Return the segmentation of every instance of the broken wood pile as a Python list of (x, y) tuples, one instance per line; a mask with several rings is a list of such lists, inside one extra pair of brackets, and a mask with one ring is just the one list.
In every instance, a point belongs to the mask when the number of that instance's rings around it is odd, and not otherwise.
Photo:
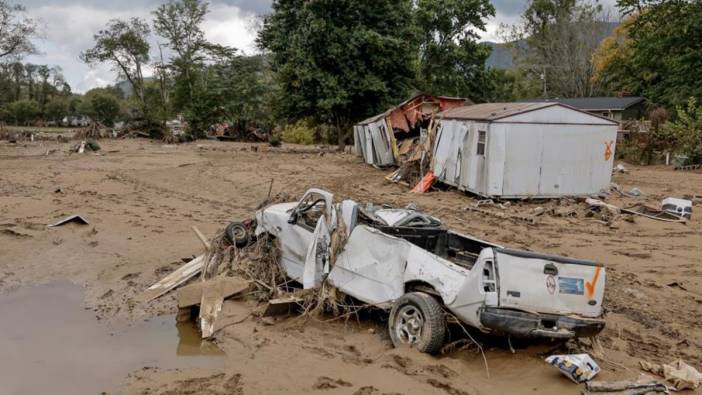
[(82, 140), (99, 139), (103, 138), (112, 137), (112, 132), (107, 128), (103, 125), (98, 122), (93, 122), (90, 126), (78, 130), (74, 133), (72, 138), (76, 140)]
[[(277, 240), (266, 236), (259, 237), (251, 244), (243, 248), (237, 248), (234, 242), (227, 236), (225, 231), (220, 231), (211, 241), (207, 240), (197, 228), (192, 228), (205, 247), (205, 253), (195, 258), (147, 289), (141, 296), (142, 302), (152, 301), (178, 287), (177, 300), (182, 317), (190, 317), (192, 308), (199, 306), (197, 313), (199, 326), (203, 338), (212, 337), (216, 331), (229, 324), (242, 322), (220, 317), (225, 307), (225, 300), (229, 298), (245, 297), (250, 301), (266, 304), (255, 314), (263, 317), (290, 313), (294, 311), (301, 311), (303, 316), (311, 317), (328, 311), (337, 316), (356, 312), (361, 309), (351, 304), (344, 304), (345, 296), (337, 291), (335, 287), (323, 280), (322, 287), (311, 289), (301, 289), (293, 284), (284, 274), (279, 263), (280, 249)], [(342, 247), (346, 236), (340, 231), (331, 238), (331, 255), (333, 260)], [(288, 197), (278, 196), (266, 199), (267, 204)], [(199, 275), (199, 280), (185, 284)], [(345, 229), (342, 222), (340, 229)]]

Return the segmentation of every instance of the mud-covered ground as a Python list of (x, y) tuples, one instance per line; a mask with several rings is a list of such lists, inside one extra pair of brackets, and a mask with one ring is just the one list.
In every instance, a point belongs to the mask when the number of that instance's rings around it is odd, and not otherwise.
[[(546, 210), (533, 224), (465, 210), (478, 200), (457, 191), (436, 191), (420, 196), (408, 193), (408, 188), (383, 180), (388, 171), (373, 169), (352, 155), (336, 153), (319, 154), (315, 148), (258, 146), (254, 151), (251, 144), (204, 142), (173, 146), (141, 140), (103, 140), (100, 153), (68, 154), (69, 144), (38, 142), (14, 145), (0, 142), (0, 296), (33, 285), (67, 279), (85, 288), (84, 303), (102, 321), (137, 321), (177, 312), (173, 294), (149, 303), (139, 303), (138, 296), (145, 288), (182, 264), (182, 259), (202, 253), (202, 246), (189, 227), (196, 225), (209, 236), (231, 221), (250, 217), (266, 195), (273, 179), (273, 193), (286, 192), (297, 196), (310, 187), (322, 187), (341, 197), (403, 206), (412, 202), (458, 231), (513, 247), (605, 262), (607, 269), (606, 308), (607, 326), (594, 345), (580, 344), (600, 362), (602, 379), (637, 378), (639, 360), (667, 362), (679, 357), (701, 370), (702, 366), (702, 236), (700, 230), (702, 214), (695, 212), (687, 224), (666, 223), (639, 217), (632, 222), (617, 219), (611, 226), (584, 216), (585, 205), (572, 200), (511, 203), (506, 209), (490, 206), (481, 207), (494, 212), (531, 216)], [(392, 348), (382, 319), (343, 320), (286, 318), (273, 323), (252, 316), (217, 333), (216, 342), (228, 355), (223, 369), (167, 369), (148, 365), (121, 379), (120, 387), (103, 389), (108, 393), (147, 394), (217, 393), (222, 394), (293, 393), (348, 394), (419, 394), (577, 393), (580, 389), (543, 361), (543, 355), (558, 344), (550, 343), (515, 344), (514, 354), (504, 339), (484, 338), (487, 369), (480, 354), (473, 349), (437, 357)], [(636, 186), (645, 194), (638, 198), (613, 195), (606, 201), (620, 205), (642, 201), (654, 205), (666, 196), (702, 195), (702, 173), (673, 171), (662, 167), (629, 167), (630, 173), (613, 176), (624, 192)], [(86, 217), (91, 225), (48, 229), (45, 225), (72, 213)], [(247, 312), (252, 306), (238, 301), (235, 307)], [(551, 212), (565, 214), (574, 209), (576, 216), (555, 216)]]

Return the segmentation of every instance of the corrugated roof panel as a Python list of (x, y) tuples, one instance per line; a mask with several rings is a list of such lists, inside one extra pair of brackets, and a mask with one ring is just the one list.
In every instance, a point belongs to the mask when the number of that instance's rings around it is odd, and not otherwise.
[(525, 112), (556, 105), (558, 103), (484, 103), (470, 106), (458, 107), (447, 110), (439, 114), (441, 118), (450, 119), (465, 119), (490, 121)]

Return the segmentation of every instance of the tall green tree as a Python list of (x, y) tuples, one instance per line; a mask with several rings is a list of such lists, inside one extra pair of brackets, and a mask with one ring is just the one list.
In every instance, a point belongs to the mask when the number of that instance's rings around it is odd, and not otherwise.
[(484, 101), (503, 94), (495, 92), (498, 87), (492, 84), (497, 79), (505, 76), (498, 72), (486, 69), (485, 62), (492, 52), (489, 47), (478, 43), (479, 31), (486, 31), (486, 19), (495, 15), (495, 9), (489, 0), (418, 0), (414, 11), (416, 27), (419, 35), (418, 85), (423, 92), (468, 97), (476, 101)]
[(144, 82), (144, 67), (148, 64), (150, 46), (147, 40), (150, 30), (149, 24), (138, 18), (133, 18), (129, 21), (112, 20), (108, 23), (107, 28), (100, 31), (94, 35), (95, 45), (91, 48), (81, 53), (81, 58), (86, 64), (105, 63), (111, 63), (120, 76), (128, 80), (139, 103), (144, 117), (149, 120), (149, 109), (146, 104)]
[(618, 2), (622, 12), (627, 15), (627, 19), (611, 38), (603, 42), (596, 58), (598, 66), (596, 77), (614, 91), (645, 96), (651, 101), (671, 108), (677, 106), (686, 105), (689, 97), (702, 97), (702, 79), (698, 78), (702, 66), (702, 1), (672, 0), (667, 1), (651, 0), (623, 0)]
[(272, 6), (272, 13), (265, 17), (257, 41), (260, 48), (270, 53), (272, 69), (283, 93), (276, 103), (280, 117), (293, 120), (308, 118), (335, 126), (340, 144), (347, 140), (351, 124), (366, 116), (379, 112), (391, 103), (401, 100), (411, 91), (415, 75), (416, 43), (411, 0), (378, 0), (373, 2), (349, 0), (275, 0)]
[(209, 2), (202, 0), (171, 0), (154, 11), (154, 27), (159, 36), (167, 39), (167, 45), (175, 54), (169, 63), (170, 74), (174, 76), (173, 91), (169, 95), (172, 99), (171, 105), (176, 111), (185, 113), (189, 125), (195, 135), (202, 135), (208, 126), (220, 120), (221, 116), (214, 116), (222, 112), (206, 107), (210, 105), (209, 99), (212, 95), (211, 72), (210, 66), (222, 62), (226, 63), (235, 55), (235, 49), (214, 44), (206, 40), (202, 26), (209, 11)]

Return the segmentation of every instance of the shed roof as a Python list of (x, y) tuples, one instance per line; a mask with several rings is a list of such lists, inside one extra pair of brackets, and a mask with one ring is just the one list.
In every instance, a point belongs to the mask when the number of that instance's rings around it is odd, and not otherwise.
[(622, 111), (632, 106), (645, 101), (645, 98), (637, 96), (633, 96), (631, 97), (598, 97), (576, 98), (566, 98), (562, 99), (558, 98), (552, 99), (537, 99), (529, 100), (529, 102), (552, 102), (564, 104), (583, 110), (615, 110)]
[(440, 113), (441, 117), (447, 119), (459, 119), (478, 120), (491, 121), (518, 114), (539, 109), (558, 105), (558, 103), (485, 103), (469, 106), (452, 108)]
[(357, 125), (365, 125), (371, 123), (376, 122), (381, 119), (386, 117), (396, 110), (418, 98), (423, 97), (437, 100), (442, 101), (472, 104), (470, 100), (465, 98), (445, 96), (438, 96), (423, 94), (417, 94), (399, 104), (395, 106), (390, 108), (384, 112), (370, 117), (362, 121), (357, 123)]

